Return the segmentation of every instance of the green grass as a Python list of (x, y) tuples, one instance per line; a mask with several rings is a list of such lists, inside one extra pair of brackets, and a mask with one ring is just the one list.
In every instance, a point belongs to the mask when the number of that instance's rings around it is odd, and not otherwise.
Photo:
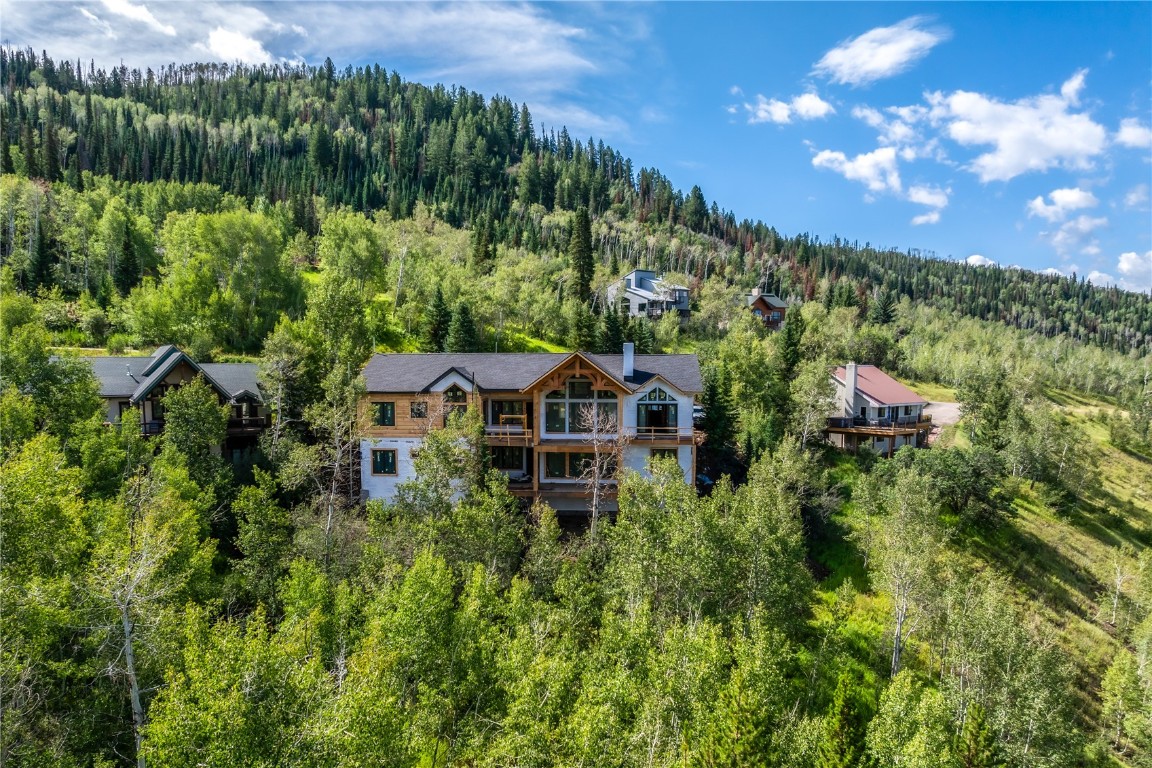
[(935, 383), (923, 382), (911, 382), (905, 381), (904, 383), (917, 394), (929, 401), (934, 402), (957, 402), (956, 391), (954, 388)]

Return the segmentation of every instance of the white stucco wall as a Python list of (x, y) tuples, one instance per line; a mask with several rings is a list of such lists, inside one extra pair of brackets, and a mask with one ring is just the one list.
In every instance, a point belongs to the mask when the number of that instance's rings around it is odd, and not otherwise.
[[(624, 468), (635, 471), (644, 476), (648, 475), (648, 464), (651, 457), (651, 446), (633, 443), (627, 446), (624, 452)], [(695, 479), (691, 477), (692, 461), (692, 446), (678, 446), (676, 450), (676, 457), (684, 475), (685, 482), (692, 484)]]
[[(422, 438), (407, 438), (366, 438), (361, 440), (361, 475), (362, 489), (369, 499), (391, 500), (395, 493), (396, 485), (414, 479), (415, 475), (411, 452), (422, 443)], [(396, 450), (396, 475), (372, 475), (371, 454), (373, 449), (387, 449)]]

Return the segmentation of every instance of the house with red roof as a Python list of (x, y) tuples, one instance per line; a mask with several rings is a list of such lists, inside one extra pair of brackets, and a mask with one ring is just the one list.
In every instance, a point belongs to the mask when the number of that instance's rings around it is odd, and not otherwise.
[(873, 365), (859, 365), (850, 361), (846, 366), (837, 367), (830, 373), (835, 389), (835, 407), (828, 420), (826, 431), (829, 440), (834, 446), (851, 451), (867, 448), (887, 457), (904, 445), (925, 446), (932, 426), (931, 417), (923, 412), (927, 402), (913, 391)]

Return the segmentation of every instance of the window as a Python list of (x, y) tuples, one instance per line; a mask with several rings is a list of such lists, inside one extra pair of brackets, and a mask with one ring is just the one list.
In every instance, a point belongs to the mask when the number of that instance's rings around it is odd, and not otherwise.
[(414, 401), (410, 403), (410, 417), (413, 419), (422, 419), (427, 418), (427, 401)]
[(566, 454), (562, 453), (547, 453), (545, 456), (545, 475), (549, 478), (566, 478)]
[(396, 450), (392, 449), (374, 449), (372, 452), (372, 475), (397, 475), (396, 462)]
[(865, 406), (860, 408), (860, 414), (859, 414), (861, 418), (866, 418), (867, 416), (867, 407)]
[(526, 427), (526, 403), (522, 401), (492, 401), (490, 407), (490, 419), (489, 424), (499, 426)]
[(770, 319), (777, 322), (781, 320), (783, 315), (778, 311), (773, 311), (770, 315)]
[(465, 403), (467, 400), (467, 393), (457, 385), (453, 385), (444, 392), (444, 401), (450, 403)]
[(498, 446), (490, 448), (491, 464), (493, 468), (504, 470), (524, 470), (524, 447), (506, 447)]
[(637, 426), (639, 432), (651, 434), (675, 434), (678, 427), (678, 406), (674, 397), (658, 387), (645, 394), (637, 403)]
[[(587, 452), (550, 452), (545, 454), (545, 477), (552, 479), (562, 479), (569, 480), (580, 479), (591, 466), (595, 460), (595, 454)], [(604, 478), (613, 477), (616, 471), (614, 457), (606, 457)]]
[(763, 313), (761, 309), (757, 308), (753, 310), (753, 314), (758, 318), (762, 317)]
[(678, 460), (678, 451), (674, 448), (655, 448), (650, 450), (650, 457), (653, 459), (662, 458), (660, 459), (669, 458), (675, 461)]
[(904, 410), (903, 415), (908, 416), (912, 414), (912, 406), (910, 406), (906, 405), (905, 407), (904, 405)]
[(617, 393), (607, 390), (594, 390), (591, 380), (580, 378), (571, 378), (563, 389), (550, 390), (545, 397), (545, 431), (551, 433), (593, 432), (592, 425), (586, 423), (586, 410), (591, 407), (595, 407), (598, 417), (600, 431), (617, 431), (618, 418)]
[(394, 402), (377, 402), (373, 404), (374, 413), (373, 416), (373, 424), (376, 426), (395, 426), (395, 411)]
[(878, 407), (877, 412), (877, 417), (883, 418), (887, 416), (887, 407)]

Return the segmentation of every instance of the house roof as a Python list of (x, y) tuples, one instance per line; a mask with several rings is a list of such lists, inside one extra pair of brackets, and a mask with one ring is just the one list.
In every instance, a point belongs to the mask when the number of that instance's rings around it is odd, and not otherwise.
[[(926, 400), (875, 366), (871, 365), (857, 365), (857, 391), (878, 404), (887, 406), (895, 405), (927, 404)], [(845, 380), (845, 368), (841, 366), (835, 369), (833, 375), (842, 385)]]
[[(375, 354), (362, 371), (369, 392), (424, 392), (453, 368), (474, 383), (479, 391), (522, 391), (571, 358), (573, 353), (429, 353), (425, 354)], [(683, 393), (699, 393), (703, 388), (698, 360), (695, 355), (634, 355), (634, 376), (626, 382), (623, 375), (623, 355), (605, 355), (583, 354), (586, 359), (601, 369), (627, 391), (636, 391), (658, 376)]]
[(787, 303), (774, 294), (748, 294), (746, 297), (747, 306), (751, 306), (758, 300), (762, 300), (770, 307), (774, 309), (787, 309)]
[(144, 399), (169, 372), (183, 361), (196, 371), (203, 374), (208, 383), (229, 399), (250, 395), (261, 400), (256, 364), (198, 364), (176, 347), (165, 344), (148, 357), (89, 357), (77, 358), (90, 365), (99, 384), (101, 397), (130, 399), (134, 403)]

